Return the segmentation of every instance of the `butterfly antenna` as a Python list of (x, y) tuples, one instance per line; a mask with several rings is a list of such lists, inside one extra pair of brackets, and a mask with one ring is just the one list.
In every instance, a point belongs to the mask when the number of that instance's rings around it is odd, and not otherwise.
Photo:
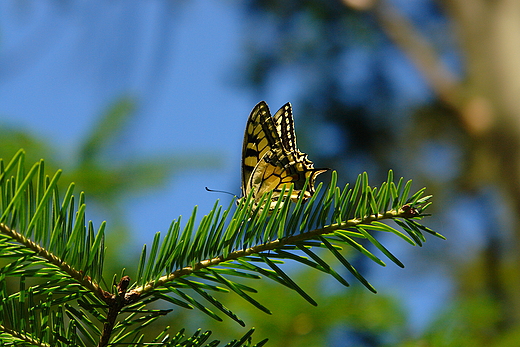
[(220, 190), (216, 190), (210, 189), (207, 187), (205, 187), (206, 191), (211, 192), (223, 193), (228, 194), (233, 196), (237, 196), (236, 195), (230, 192)]

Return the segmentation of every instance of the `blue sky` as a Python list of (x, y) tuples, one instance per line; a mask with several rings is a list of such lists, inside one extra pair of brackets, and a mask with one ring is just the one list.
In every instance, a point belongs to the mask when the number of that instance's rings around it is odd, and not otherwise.
[[(13, 1), (0, 1), (0, 122), (28, 129), (32, 134), (50, 141), (64, 158), (73, 160), (74, 153), (98, 120), (99, 116), (120, 96), (126, 95), (137, 98), (138, 106), (136, 117), (124, 134), (122, 155), (147, 157), (159, 153), (209, 153), (221, 161), (221, 165), (211, 169), (183, 171), (171, 179), (165, 188), (130, 197), (124, 205), (137, 245), (150, 244), (156, 231), (166, 231), (171, 221), (181, 215), (187, 219), (195, 205), (199, 205), (199, 217), (210, 209), (218, 197), (227, 206), (230, 196), (205, 192), (204, 186), (240, 193), (240, 156), (245, 123), (251, 109), (259, 100), (266, 100), (273, 110), (294, 99), (300, 90), (293, 70), (278, 75), (267, 95), (257, 95), (239, 83), (244, 45), (245, 18), (241, 5), (231, 1), (81, 1), (67, 2), (45, 1)], [(410, 307), (428, 304), (432, 310), (442, 297), (428, 294), (412, 296), (408, 302)], [(416, 283), (416, 293), (432, 285), (446, 293), (439, 275), (430, 278), (432, 283)], [(386, 268), (378, 273), (382, 278), (374, 283), (376, 287), (384, 283), (398, 286), (390, 276), (395, 273)], [(408, 66), (398, 73), (410, 76), (400, 82), (417, 83), (418, 78)], [(424, 98), (424, 86), (415, 85), (408, 90), (421, 94), (413, 98)], [(423, 310), (412, 310), (419, 320), (424, 318)], [(293, 104), (298, 132), (298, 104)], [(110, 233), (110, 215), (99, 217), (107, 222)]]
[[(138, 103), (137, 117), (123, 135), (130, 139), (121, 150), (126, 155), (145, 156), (169, 152), (183, 154), (209, 152), (222, 162), (219, 168), (184, 171), (170, 181), (165, 190), (157, 190), (130, 200), (126, 205), (134, 229), (139, 231), (139, 243), (150, 241), (156, 231), (167, 229), (171, 220), (180, 215), (188, 216), (197, 204), (201, 213), (208, 211), (219, 196), (226, 204), (230, 197), (207, 193), (204, 186), (240, 193), (239, 171), (241, 144), (247, 115), (259, 99), (236, 84), (233, 76), (240, 62), (242, 22), (240, 6), (230, 2), (132, 2), (127, 6), (120, 2), (74, 2), (64, 5), (51, 1), (27, 2), (22, 5), (15, 1), (0, 2), (0, 29), (3, 37), (0, 46), (0, 122), (28, 129), (33, 134), (49, 141), (59, 150), (61, 157), (71, 159), (80, 144), (95, 125), (99, 117), (116, 98), (125, 95), (135, 97)], [(275, 108), (287, 101), (289, 97), (278, 91), (276, 97), (269, 100)], [(110, 223), (111, 216), (103, 216)]]

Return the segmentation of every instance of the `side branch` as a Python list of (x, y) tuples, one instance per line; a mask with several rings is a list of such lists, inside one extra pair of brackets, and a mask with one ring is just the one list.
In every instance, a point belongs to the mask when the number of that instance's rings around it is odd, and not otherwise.
[(127, 299), (131, 296), (139, 296), (176, 279), (180, 277), (189, 275), (196, 271), (220, 264), (220, 263), (233, 260), (255, 254), (280, 248), (286, 245), (295, 243), (315, 238), (321, 235), (329, 234), (337, 230), (353, 227), (362, 224), (370, 223), (378, 220), (400, 218), (410, 218), (416, 216), (416, 210), (406, 205), (398, 211), (392, 210), (382, 214), (374, 214), (362, 219), (352, 219), (342, 223), (337, 223), (329, 225), (323, 228), (313, 230), (308, 232), (285, 238), (279, 239), (263, 244), (245, 249), (232, 252), (226, 257), (220, 256), (214, 258), (201, 261), (192, 266), (187, 266), (173, 272), (145, 285), (129, 291), (126, 295)]
[(421, 73), (431, 88), (444, 103), (456, 110), (460, 111), (460, 85), (458, 79), (445, 67), (437, 53), (430, 43), (425, 39), (407, 18), (400, 14), (398, 10), (388, 1), (379, 1), (374, 7), (374, 12), (382, 28), (392, 41), (406, 54)]
[(96, 294), (99, 298), (108, 303), (113, 299), (113, 295), (103, 290), (98, 284), (93, 282), (90, 277), (86, 276), (65, 263), (59, 258), (36, 243), (17, 232), (11, 229), (4, 224), (0, 224), (0, 233), (9, 236), (17, 242), (25, 246), (33, 251), (39, 256), (45, 259), (73, 278), (82, 285), (82, 286)]
[(46, 343), (42, 342), (30, 337), (23, 334), (17, 331), (12, 330), (2, 325), (0, 325), (0, 332), (3, 332), (10, 335), (15, 338), (31, 344), (32, 345), (42, 347), (50, 347), (50, 345)]

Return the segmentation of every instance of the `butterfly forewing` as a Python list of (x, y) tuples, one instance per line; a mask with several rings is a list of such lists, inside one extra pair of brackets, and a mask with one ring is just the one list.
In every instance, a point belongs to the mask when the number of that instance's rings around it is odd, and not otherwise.
[(251, 113), (247, 123), (244, 138), (242, 156), (242, 194), (247, 195), (251, 188), (250, 180), (252, 174), (260, 161), (268, 151), (281, 147), (280, 138), (276, 131), (274, 124), (267, 105), (265, 102), (261, 102), (255, 106)]

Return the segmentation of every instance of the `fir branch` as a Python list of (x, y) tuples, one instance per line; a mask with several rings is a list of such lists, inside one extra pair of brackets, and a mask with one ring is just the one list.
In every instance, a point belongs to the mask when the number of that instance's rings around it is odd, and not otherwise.
[(89, 291), (93, 292), (102, 300), (109, 303), (113, 296), (113, 295), (105, 291), (96, 283), (91, 280), (90, 277), (84, 275), (64, 262), (59, 258), (36, 243), (17, 232), (9, 228), (4, 224), (0, 224), (0, 233), (10, 237), (17, 242), (32, 250), (37, 256), (46, 260), (67, 274)]
[(322, 235), (330, 234), (336, 231), (364, 224), (369, 224), (372, 222), (386, 219), (407, 218), (415, 217), (417, 214), (416, 210), (410, 208), (405, 206), (398, 210), (393, 210), (368, 216), (365, 218), (355, 218), (344, 222), (336, 223), (320, 228), (296, 235), (274, 240), (263, 244), (232, 252), (225, 256), (219, 256), (209, 259), (201, 261), (191, 266), (186, 266), (147, 284), (129, 291), (126, 296), (140, 296), (179, 278), (190, 275), (197, 271), (218, 265), (221, 263), (236, 260), (240, 258), (268, 251), (279, 249), (287, 245), (292, 245), (297, 244), (303, 241), (315, 239)]
[[(422, 231), (443, 237), (415, 221), (423, 217), (430, 196), (423, 196), (424, 188), (410, 197), (411, 181), (405, 182), (402, 178), (394, 185), (392, 170), (380, 188), (369, 187), (367, 173), (360, 174), (353, 189), (336, 187), (337, 173), (333, 171), (331, 183), (323, 195), (318, 194), (323, 184), (318, 185), (316, 192), (304, 205), (301, 197), (295, 205), (280, 198), (272, 209), (270, 191), (257, 205), (250, 196), (242, 199), (234, 214), (232, 204), (224, 211), (217, 203), (195, 228), (196, 208), (183, 229), (179, 219), (173, 222), (164, 239), (157, 233), (147, 255), (145, 244), (139, 265), (137, 278), (131, 287), (129, 276), (123, 276), (113, 293), (106, 291), (98, 284), (101, 280), (104, 256), (104, 222), (96, 234), (92, 222), (85, 222), (85, 195), (81, 192), (76, 206), (71, 184), (60, 203), (57, 183), (61, 170), (52, 177), (45, 176), (43, 160), (36, 164), (25, 174), (23, 152), (18, 153), (5, 169), (0, 159), (0, 229), (1, 257), (16, 258), (1, 268), (0, 280), (12, 275), (20, 278), (20, 291), (11, 295), (0, 282), (1, 310), (5, 319), (0, 326), (1, 341), (20, 340), (42, 347), (61, 342), (81, 346), (86, 337), (91, 345), (98, 338), (98, 347), (104, 347), (112, 343), (141, 343), (144, 337), (139, 331), (169, 310), (146, 310), (145, 306), (158, 299), (164, 299), (181, 307), (196, 308), (218, 320), (219, 316), (184, 291), (189, 288), (232, 319), (245, 326), (243, 321), (211, 295), (208, 291), (234, 292), (264, 312), (271, 313), (268, 309), (248, 295), (256, 289), (233, 281), (229, 276), (256, 278), (264, 276), (296, 291), (313, 305), (315, 301), (278, 266), (285, 260), (293, 260), (329, 274), (345, 286), (350, 285), (327, 262), (311, 249), (316, 246), (327, 249), (369, 290), (376, 291), (339, 252), (344, 245), (359, 251), (381, 265), (385, 264), (354, 239), (367, 239), (399, 266), (403, 265), (370, 233), (376, 231), (391, 232), (413, 245), (421, 245), (426, 240)], [(200, 346), (210, 335), (197, 332), (190, 338), (193, 343), (185, 346)], [(48, 278), (46, 282), (26, 287), (25, 277)], [(377, 221), (393, 219), (405, 233)], [(217, 282), (219, 286), (182, 279), (190, 275), (206, 281)], [(175, 293), (181, 298), (168, 297), (166, 293)], [(74, 300), (81, 308), (68, 304)], [(265, 267), (257, 266), (254, 262), (264, 263)], [(247, 333), (237, 346), (245, 342)], [(173, 345), (175, 338), (164, 345)], [(302, 252), (310, 258), (293, 253)], [(215, 340), (208, 345), (217, 346)], [(118, 320), (122, 313), (126, 318)], [(31, 335), (23, 335), (27, 329)], [(289, 187), (289, 197), (293, 187)]]
[[(14, 330), (8, 328), (2, 325), (0, 325), (0, 332), (4, 332), (2, 333), (7, 334), (15, 341), (12, 345), (17, 345), (16, 341), (23, 341), (34, 346), (44, 347), (48, 347), (52, 346), (48, 344), (38, 340)], [(0, 342), (6, 342), (8, 341), (3, 341), (1, 335), (0, 337)]]

